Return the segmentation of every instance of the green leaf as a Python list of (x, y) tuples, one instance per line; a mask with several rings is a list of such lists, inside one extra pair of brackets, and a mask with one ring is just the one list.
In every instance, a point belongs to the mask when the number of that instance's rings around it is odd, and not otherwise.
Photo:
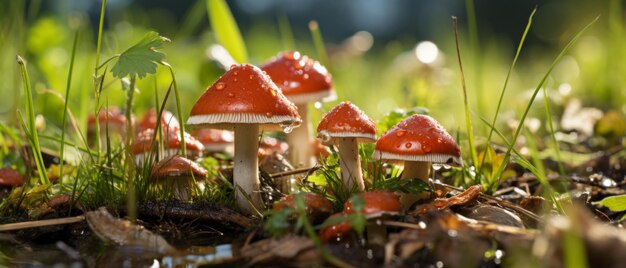
[(593, 202), (594, 205), (600, 205), (606, 207), (612, 211), (616, 212), (625, 211), (626, 211), (626, 195), (618, 195), (616, 196), (611, 196), (603, 199), (597, 202)]
[(169, 41), (169, 39), (158, 34), (158, 33), (151, 31), (146, 34), (138, 43), (129, 48), (120, 55), (116, 63), (111, 70), (113, 75), (118, 78), (122, 78), (128, 76), (137, 76), (141, 78), (145, 77), (148, 73), (153, 74), (156, 72), (157, 64), (165, 58), (165, 53), (156, 50), (162, 48), (164, 43)]
[(238, 63), (243, 63), (248, 62), (246, 48), (242, 36), (229, 8), (224, 0), (207, 0), (207, 6), (210, 23), (218, 41), (231, 55)]

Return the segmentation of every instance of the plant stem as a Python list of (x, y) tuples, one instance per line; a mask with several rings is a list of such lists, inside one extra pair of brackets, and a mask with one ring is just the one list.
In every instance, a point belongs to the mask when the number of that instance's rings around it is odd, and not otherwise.
[[(94, 72), (94, 94), (95, 99), (94, 108), (94, 114), (96, 119), (98, 119), (99, 113), (100, 91), (102, 87), (98, 85), (103, 83), (104, 75), (101, 80), (98, 74), (100, 56), (101, 48), (103, 27), (107, 0), (102, 0), (98, 30), (98, 34), (96, 46), (96, 56)], [(100, 157), (100, 138), (99, 120), (95, 120), (95, 137), (96, 151), (98, 154), (98, 162)]]
[(281, 38), (283, 49), (288, 51), (295, 50), (296, 46), (288, 16), (283, 11), (278, 17), (278, 25), (279, 31)]
[(128, 217), (131, 222), (135, 222), (136, 218), (136, 205), (135, 180), (135, 162), (130, 149), (133, 143), (134, 136), (133, 133), (132, 114), (136, 81), (136, 76), (130, 76), (130, 88), (128, 89), (126, 102), (125, 115), (127, 120), (125, 138), (126, 158), (128, 179), (127, 184), (127, 209)]
[(476, 149), (474, 146), (474, 139), (471, 120), (470, 114), (470, 110), (467, 95), (467, 91), (463, 68), (459, 43), (458, 32), (458, 23), (457, 19), (454, 15), (452, 18), (453, 22), (454, 33), (457, 56), (458, 61), (461, 75), (461, 80), (463, 93), (465, 114), (467, 132), (469, 144), (469, 148), (473, 165), (477, 165), (478, 164), (477, 160)]
[(68, 107), (70, 91), (72, 78), (72, 74), (75, 60), (75, 57), (78, 39), (78, 31), (76, 31), (73, 44), (72, 53), (68, 74), (64, 104), (64, 107), (61, 126), (61, 140), (59, 152), (60, 156), (59, 167), (59, 174), (62, 179), (63, 174), (64, 160), (65, 134), (66, 130), (66, 120), (68, 111)]
[(332, 67), (327, 53), (325, 47), (321, 32), (318, 25), (317, 21), (313, 20), (309, 22), (309, 27), (319, 60), (328, 70), (332, 74)]
[[(172, 80), (176, 103), (177, 112), (177, 116), (180, 123), (180, 129), (181, 149), (181, 153), (183, 157), (186, 157), (186, 153), (185, 132), (185, 123), (184, 123), (182, 114), (180, 97), (178, 88), (173, 67), (169, 64), (165, 62), (162, 62), (163, 65), (167, 66), (170, 72)], [(167, 99), (163, 100), (166, 101)]]
[(20, 65), (21, 73), (23, 80), (25, 93), (26, 103), (26, 111), (28, 119), (28, 130), (31, 147), (35, 160), (39, 177), (41, 184), (46, 185), (51, 183), (48, 179), (41, 152), (41, 148), (39, 143), (38, 132), (35, 123), (35, 115), (34, 111), (33, 96), (29, 76), (26, 67), (26, 63), (23, 58), (17, 55), (17, 63)]

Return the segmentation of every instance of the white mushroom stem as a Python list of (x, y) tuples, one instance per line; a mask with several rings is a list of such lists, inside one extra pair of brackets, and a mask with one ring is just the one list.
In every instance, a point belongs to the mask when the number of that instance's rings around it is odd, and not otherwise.
[[(431, 164), (431, 162), (411, 161), (405, 161), (404, 166), (404, 170), (401, 177), (403, 179), (419, 179), (425, 182), (428, 182), (429, 175)], [(400, 200), (402, 211), (406, 211), (417, 201), (421, 199), (426, 199), (431, 195), (427, 193), (416, 194), (418, 195), (403, 193), (400, 196)]]
[(404, 166), (404, 170), (402, 176), (403, 179), (411, 179), (418, 178), (425, 182), (428, 182), (428, 180), (431, 164), (430, 162), (412, 161), (405, 161)]
[(338, 151), (340, 159), (340, 166), (342, 178), (344, 185), (347, 189), (353, 189), (355, 183), (359, 190), (362, 191), (364, 190), (364, 183), (362, 173), (360, 160), (359, 156), (357, 138), (337, 138), (337, 143)]
[[(255, 213), (255, 209), (252, 204), (260, 211), (264, 211), (264, 206), (260, 194), (260, 182), (258, 174), (258, 158), (257, 160), (259, 126), (256, 124), (235, 124), (234, 129), (235, 142), (234, 165), (234, 172), (233, 170), (236, 201), (240, 209), (244, 212), (251, 214)], [(241, 187), (250, 200), (240, 191), (239, 187)]]
[(312, 129), (311, 121), (309, 115), (307, 103), (297, 104), (298, 112), (302, 120), (301, 126), (294, 128), (292, 132), (287, 134), (287, 140), (290, 150), (290, 163), (295, 167), (307, 167), (314, 166), (315, 164), (311, 151)]

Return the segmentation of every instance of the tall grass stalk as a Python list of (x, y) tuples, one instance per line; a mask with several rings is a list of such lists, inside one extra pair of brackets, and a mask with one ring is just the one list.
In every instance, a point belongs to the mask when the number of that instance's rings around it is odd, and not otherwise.
[[(510, 77), (520, 55), (526, 38), (530, 28), (532, 24), (533, 18), (536, 12), (537, 8), (535, 7), (529, 16), (527, 24), (520, 41), (518, 45), (516, 53), (507, 73), (501, 93), (499, 98), (494, 116), (491, 125), (495, 127), (497, 120), (506, 90)], [(490, 146), (490, 143), (494, 129), (494, 127), (491, 127), (488, 134), (486, 142), (485, 147)], [(480, 177), (485, 158), (483, 158), (480, 164), (478, 172), (478, 177)]]
[(278, 26), (284, 51), (285, 50), (291, 51), (296, 49), (295, 38), (294, 40), (292, 29), (289, 20), (288, 16), (283, 11), (278, 17)]
[(320, 62), (327, 68), (330, 73), (332, 73), (332, 67), (326, 50), (321, 32), (318, 24), (316, 20), (311, 20), (308, 25), (313, 41), (315, 48), (316, 48), (317, 56)]
[(454, 33), (457, 56), (458, 61), (460, 70), (464, 102), (465, 116), (466, 125), (469, 144), (470, 153), (473, 165), (477, 165), (477, 158), (476, 149), (474, 145), (474, 139), (472, 126), (470, 114), (470, 109), (467, 97), (467, 91), (464, 72), (461, 57), (458, 34), (458, 19), (454, 16), (452, 17), (453, 23)]
[(69, 99), (72, 77), (73, 69), (74, 65), (77, 46), (79, 33), (76, 31), (74, 38), (70, 63), (67, 80), (66, 87), (64, 106), (61, 125), (61, 140), (59, 152), (60, 156), (59, 167), (59, 172), (60, 176), (63, 176), (64, 158), (65, 137), (66, 127), (66, 121), (68, 110)]
[[(102, 84), (104, 81), (104, 74), (101, 78), (98, 74), (101, 48), (103, 27), (107, 0), (102, 0), (99, 22), (97, 39), (96, 48), (96, 55), (94, 71), (94, 94), (95, 98), (94, 109), (94, 114), (97, 119), (99, 114), (99, 109), (100, 95), (102, 88)], [(95, 137), (96, 151), (98, 154), (98, 162), (100, 157), (100, 142), (101, 140), (99, 128), (99, 120), (95, 120), (94, 129)]]
[[(181, 150), (182, 157), (186, 157), (186, 151), (185, 134), (184, 136), (185, 130), (185, 121), (183, 121), (183, 117), (182, 113), (180, 96), (177, 84), (173, 67), (169, 64), (165, 62), (161, 62), (164, 66), (168, 67), (172, 79), (172, 83), (175, 95), (177, 114), (178, 119), (180, 123), (180, 131), (181, 145), (182, 143)], [(166, 102), (169, 95), (169, 89), (168, 93), (163, 101)], [(159, 114), (159, 118), (161, 118), (160, 116)]]
[[(516, 129), (510, 145), (507, 150), (503, 162), (506, 163), (509, 161), (512, 148), (515, 144), (520, 133), (524, 125), (525, 120), (536, 97), (539, 91), (544, 85), (547, 79), (556, 65), (560, 60), (569, 50), (572, 46), (582, 35), (589, 28), (600, 18), (598, 16), (588, 24), (573, 37), (561, 51), (553, 61), (549, 68), (535, 89), (526, 107), (518, 125)], [(499, 178), (504, 171), (505, 165), (502, 165), (496, 174), (496, 178)]]
[[(24, 125), (34, 157), (39, 177), (41, 184), (46, 185), (50, 183), (46, 171), (44, 164), (39, 141), (38, 133), (35, 122), (35, 117), (32, 91), (29, 76), (26, 67), (26, 63), (21, 56), (17, 55), (17, 62), (20, 67), (24, 86), (26, 102), (26, 107), (27, 125)], [(22, 117), (22, 123), (25, 123), (23, 119)]]
[[(484, 99), (482, 85), (482, 66), (480, 60), (480, 48), (476, 15), (475, 4), (474, 0), (465, 0), (466, 7), (466, 11), (468, 24), (468, 29), (470, 45), (470, 49), (472, 53), (472, 66), (474, 70), (475, 82), (474, 84), (476, 92), (476, 98), (477, 110), (479, 114), (482, 114), (482, 110), (483, 104)], [(475, 165), (478, 163), (474, 163)]]
[(130, 75), (130, 85), (126, 95), (125, 115), (127, 119), (125, 144), (127, 177), (127, 216), (132, 223), (136, 220), (137, 213), (135, 185), (135, 162), (131, 152), (131, 147), (133, 143), (134, 134), (132, 120), (131, 121), (135, 93), (136, 81), (136, 75)]
[(561, 159), (560, 148), (558, 140), (556, 138), (555, 131), (550, 109), (548, 96), (547, 94), (547, 90), (544, 86), (543, 91), (544, 108), (548, 126), (548, 129), (550, 132), (551, 139), (554, 145), (555, 155), (560, 175), (565, 175), (565, 171)]

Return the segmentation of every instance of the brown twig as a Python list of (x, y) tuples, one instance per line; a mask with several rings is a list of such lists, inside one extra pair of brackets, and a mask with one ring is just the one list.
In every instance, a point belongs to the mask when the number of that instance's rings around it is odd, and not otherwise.
[(270, 178), (275, 179), (273, 178), (277, 178), (303, 173), (308, 173), (313, 172), (323, 167), (319, 166), (315, 166), (313, 167), (301, 168), (288, 171), (271, 174), (270, 173)]
[(82, 214), (81, 216), (44, 220), (31, 221), (15, 223), (5, 224), (0, 225), (0, 231), (8, 231), (25, 229), (41, 227), (47, 226), (76, 223), (80, 222), (85, 220), (85, 218)]

